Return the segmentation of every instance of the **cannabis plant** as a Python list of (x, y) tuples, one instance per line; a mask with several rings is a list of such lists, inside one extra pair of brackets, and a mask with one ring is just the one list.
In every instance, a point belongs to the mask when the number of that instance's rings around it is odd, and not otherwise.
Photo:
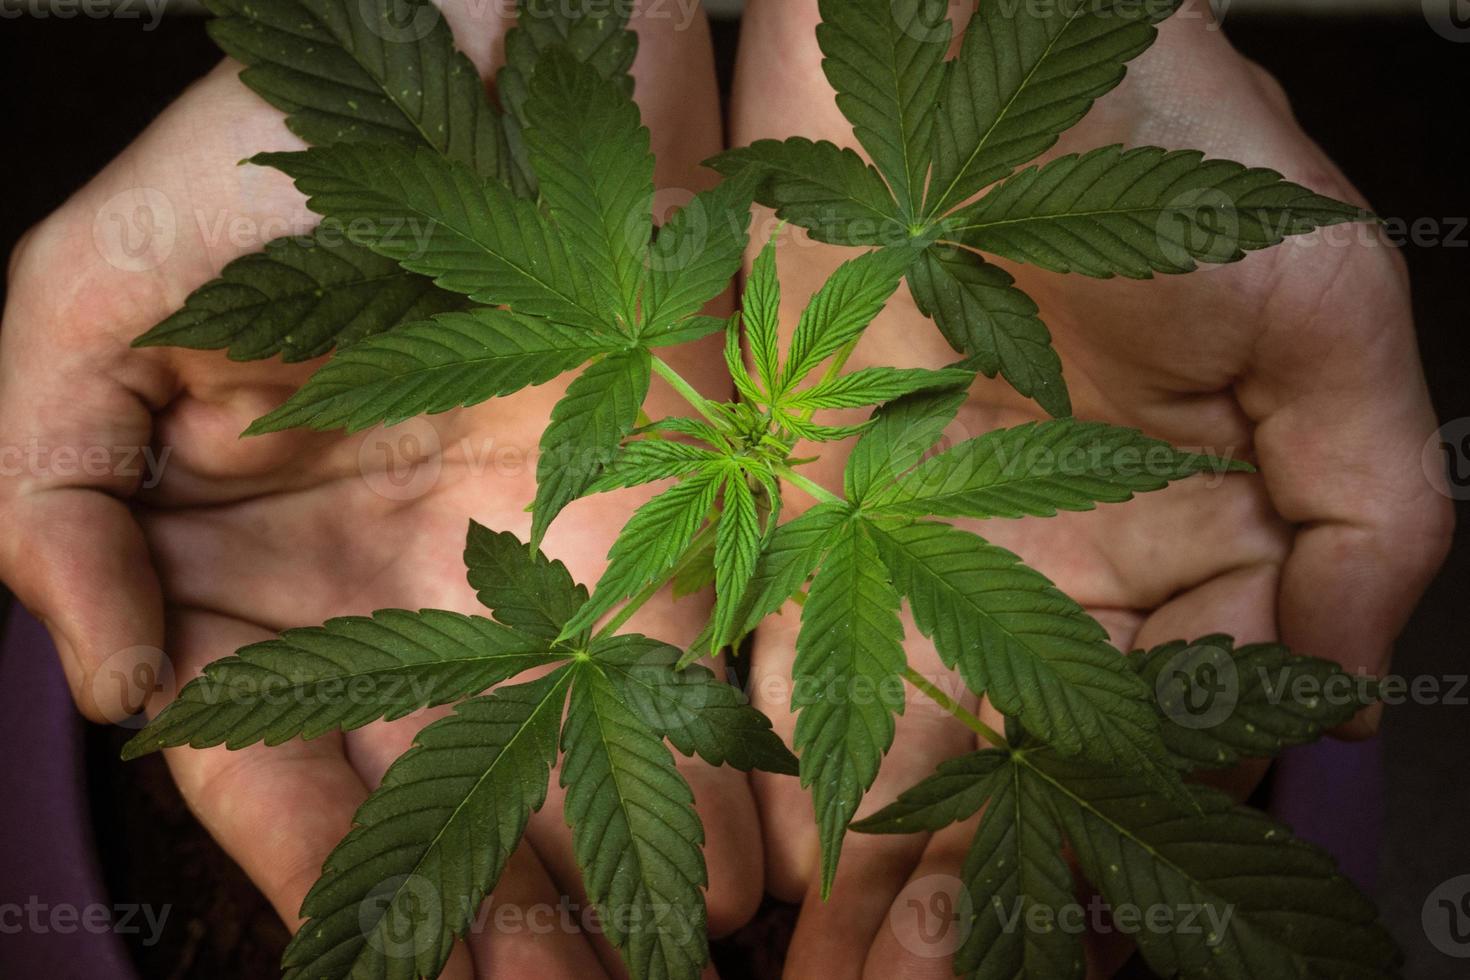
[[(1048, 517), (1248, 465), (1175, 448), (1134, 430), (1072, 419), (1059, 361), (1035, 306), (983, 252), (1068, 274), (1144, 277), (1230, 260), (1321, 225), (1369, 216), (1263, 171), (1185, 151), (1110, 146), (1024, 168), (1119, 80), (1176, 4), (1107, 0), (980, 5), (953, 60), (944, 0), (830, 0), (819, 33), (826, 72), (871, 164), (853, 150), (798, 138), (734, 149), (711, 163), (726, 179), (653, 228), (653, 162), (628, 73), (637, 45), (616, 5), (522, 0), (493, 103), (431, 7), (415, 11), (408, 31), (387, 0), (212, 0), (211, 33), (310, 148), (252, 158), (291, 176), (323, 224), (234, 262), (137, 343), (224, 350), (237, 359), (332, 357), (285, 403), (250, 426), (248, 436), (296, 427), (357, 430), (483, 402), (578, 370), (542, 434), (529, 542), (470, 523), (463, 562), (488, 616), (392, 609), (289, 631), (212, 664), (127, 745), (128, 757), (170, 746), (277, 744), (456, 702), (386, 774), (309, 894), (284, 964), (288, 977), (435, 977), (544, 801), (557, 760), (576, 857), (608, 935), (635, 978), (696, 978), (707, 961), (702, 827), (669, 748), (711, 763), (799, 776), (814, 801), (824, 894), (833, 881), (845, 834), (928, 832), (982, 813), (963, 873), (966, 939), (954, 962), (965, 977), (1081, 977), (1082, 938), (1051, 923), (1074, 902), (1073, 864), (1111, 906), (1191, 908), (1188, 922), (1139, 934), (1140, 952), (1156, 973), (1192, 977), (1385, 976), (1398, 955), (1366, 902), (1319, 851), (1270, 820), (1182, 777), (1310, 741), (1351, 717), (1366, 699), (1319, 696), (1340, 669), (1267, 643), (1238, 647), (1221, 635), (1123, 655), (1085, 610), (1021, 560), (950, 519)], [(729, 320), (700, 313), (739, 273), (755, 200), (820, 241), (863, 247), (815, 292), (784, 342), (774, 244), (763, 244)], [(907, 682), (990, 745), (947, 763), (869, 819), (851, 822), (891, 742)], [(730, 653), (771, 615), (801, 616), (793, 674), (794, 755), (736, 687), (695, 661)], [(561, 509), (589, 494), (655, 483), (663, 487), (628, 519), (591, 591), (537, 548)], [(902, 282), (960, 355), (945, 369), (844, 368), (853, 347)], [(938, 448), (976, 373), (1001, 376), (1055, 417)], [(622, 631), (635, 611), (672, 582), (679, 594), (713, 588), (713, 612), (689, 648)], [(901, 603), (947, 665), (1007, 720), (999, 732), (905, 662)], [(702, 396), (659, 350), (722, 334), (731, 398)], [(852, 441), (840, 489), (803, 475), (813, 444)], [(642, 408), (654, 374), (684, 397), (685, 414), (651, 419)], [(1226, 672), (1238, 680), (1224, 714), (1202, 725), (1194, 713)], [(871, 408), (863, 424), (835, 426), (821, 411)], [(791, 489), (812, 499), (799, 517), (782, 519)]]

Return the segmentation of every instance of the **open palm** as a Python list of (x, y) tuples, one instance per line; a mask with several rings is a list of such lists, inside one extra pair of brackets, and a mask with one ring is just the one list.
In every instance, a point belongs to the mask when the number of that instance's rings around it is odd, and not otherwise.
[[(49, 623), (79, 704), (93, 718), (119, 720), (137, 709), (138, 690), (116, 685), (167, 652), (154, 710), (207, 663), (286, 628), (387, 607), (475, 610), (461, 555), (468, 520), (528, 537), (537, 439), (564, 385), (557, 382), (476, 408), (351, 437), (296, 432), (239, 440), (245, 425), (281, 402), (317, 364), (232, 363), (216, 352), (129, 349), (130, 341), (172, 311), (226, 262), (283, 233), (304, 232), (316, 222), (283, 174), (233, 164), (257, 151), (299, 148), (278, 113), (238, 83), (239, 64), (227, 61), (185, 94), (128, 150), (29, 237), (15, 258), (0, 350), (0, 445), (168, 450), (157, 486), (111, 467), (77, 476), (59, 465), (0, 484), (0, 512), (8, 529), (0, 570), (23, 602)], [(303, 897), (363, 799), (434, 711), (391, 723), (271, 748), (170, 750), (168, 761), (190, 807), (294, 926)], [(570, 902), (572, 928), (494, 930), (491, 915), (452, 959), (447, 975), (593, 976), (622, 973), (616, 955), (579, 914), (586, 906), (554, 778), (552, 793), (502, 879), (493, 902), (526, 911), (538, 906), (558, 923)], [(701, 21), (677, 39), (671, 19), (638, 24), (642, 52), (634, 72), (658, 162), (658, 184), (673, 199), (708, 182), (694, 164), (718, 149), (719, 123), (708, 43)], [(707, 831), (711, 930), (728, 932), (752, 912), (762, 889), (755, 810), (743, 773), (698, 764), (684, 768)], [(644, 494), (632, 491), (581, 501), (559, 517), (545, 543), (582, 581), (595, 581), (616, 531)], [(504, 28), (492, 4), (477, 15), (445, 7), (461, 45), (488, 75)], [(693, 600), (646, 606), (633, 626), (675, 643), (692, 638), (709, 609)], [(710, 382), (719, 357), (688, 350), (676, 361), (687, 378)]]
[[(1122, 649), (1222, 631), (1246, 642), (1280, 638), (1302, 652), (1335, 659), (1351, 671), (1382, 672), (1397, 632), (1445, 551), (1449, 518), (1447, 502), (1421, 474), (1420, 449), (1435, 426), (1418, 364), (1402, 264), (1363, 224), (1333, 227), (1230, 265), (1146, 281), (1097, 280), (1002, 263), (1038, 304), (1061, 356), (1076, 416), (1142, 428), (1149, 435), (1258, 464), (1260, 475), (1200, 476), (1130, 503), (1046, 520), (990, 521), (974, 529), (1015, 552), (1088, 608)], [(772, 889), (805, 905), (787, 966), (790, 976), (949, 976), (953, 943), (923, 941), (903, 925), (938, 890), (953, 889), (974, 829), (973, 819), (926, 838), (849, 837), (829, 903), (817, 899), (817, 829), (804, 793), (789, 782), (756, 776)], [(1322, 194), (1353, 201), (1357, 195), (1296, 125), (1276, 84), (1233, 51), (1205, 12), (1188, 8), (1162, 27), (1160, 41), (1130, 67), (1128, 77), (1049, 153), (1050, 157), (1115, 143), (1183, 147), (1274, 169)], [(733, 145), (797, 134), (856, 147), (852, 129), (834, 105), (813, 36), (817, 4), (756, 2), (748, 12), (733, 111)], [(869, 813), (932, 771), (938, 761), (975, 748), (973, 735), (941, 713), (912, 700), (880, 775), (857, 815)], [(902, 288), (854, 353), (853, 363), (935, 367), (955, 356)], [(754, 669), (757, 704), (790, 736), (789, 689), (773, 681), (791, 671), (798, 617), (786, 615), (758, 634)], [(780, 256), (789, 325), (808, 295), (851, 250), (822, 246), (788, 230)], [(1001, 381), (980, 380), (951, 434), (960, 439), (1043, 415)], [(909, 643), (909, 663), (933, 679), (946, 673), (930, 644)], [(840, 486), (841, 459), (829, 459), (824, 483)]]

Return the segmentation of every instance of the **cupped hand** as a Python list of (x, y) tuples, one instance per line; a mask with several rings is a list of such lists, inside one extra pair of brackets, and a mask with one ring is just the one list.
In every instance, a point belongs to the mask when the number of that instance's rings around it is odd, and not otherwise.
[[(158, 669), (170, 690), (197, 675), (205, 664), (280, 630), (387, 607), (477, 609), (460, 556), (469, 519), (527, 536), (538, 438), (563, 384), (557, 383), (471, 409), (360, 435), (290, 433), (240, 440), (245, 425), (282, 401), (317, 366), (229, 362), (221, 352), (129, 348), (130, 341), (169, 313), (228, 261), (281, 234), (306, 232), (316, 222), (283, 174), (235, 163), (259, 151), (300, 148), (279, 114), (237, 81), (238, 64), (226, 61), (182, 95), (122, 155), (26, 238), (13, 260), (0, 344), (0, 447), (18, 447), (0, 484), (0, 575), (53, 635), (78, 705), (93, 720), (120, 720), (137, 711), (140, 690), (128, 680)], [(294, 929), (303, 897), (363, 799), (434, 711), (400, 721), (272, 748), (169, 750), (167, 759), (187, 803)], [(494, 904), (544, 909), (534, 920), (483, 916), (445, 975), (577, 977), (622, 974), (615, 952), (590, 929), (531, 929), (528, 923), (576, 921), (585, 905), (554, 775), (551, 793), (493, 896)], [(642, 44), (635, 71), (639, 101), (653, 136), (661, 198), (676, 206), (710, 181), (696, 164), (720, 149), (720, 122), (707, 26), (666, 17), (633, 20)], [(763, 892), (755, 803), (743, 773), (679, 760), (706, 827), (711, 931), (728, 932), (749, 917)], [(545, 547), (584, 582), (596, 581), (611, 540), (640, 498), (636, 492), (594, 498), (569, 507), (553, 527)], [(488, 78), (499, 56), (502, 5), (449, 5), (445, 9), (457, 38)], [(632, 627), (675, 643), (692, 639), (708, 609), (698, 599), (646, 607)], [(718, 352), (675, 352), (679, 371), (719, 392)], [(495, 930), (496, 921), (528, 922), (519, 930)]]
[[(1135, 501), (1045, 520), (992, 521), (970, 527), (1018, 554), (1086, 606), (1122, 650), (1222, 631), (1242, 641), (1282, 640), (1301, 652), (1334, 659), (1354, 673), (1386, 671), (1394, 638), (1446, 552), (1451, 517), (1448, 501), (1424, 473), (1420, 453), (1435, 426), (1418, 358), (1402, 261), (1366, 224), (1332, 227), (1229, 265), (1145, 281), (1097, 280), (1005, 264), (1036, 302), (1056, 341), (1077, 417), (1136, 427), (1157, 438), (1256, 463), (1260, 474), (1201, 475)], [(766, 840), (767, 875), (775, 894), (804, 904), (786, 970), (792, 977), (945, 977), (952, 974), (953, 930), (925, 933), (913, 911), (955, 887), (974, 821), (925, 837), (848, 837), (830, 902), (819, 900), (817, 831), (806, 794), (790, 780), (755, 779)], [(1359, 196), (1296, 124), (1279, 86), (1234, 51), (1202, 5), (1188, 7), (1162, 26), (1158, 43), (1130, 66), (1127, 77), (1048, 156), (1115, 143), (1187, 148), (1274, 169), (1322, 194), (1355, 202)], [(733, 104), (731, 145), (795, 135), (858, 146), (821, 72), (815, 0), (754, 0), (747, 13)], [(945, 758), (976, 748), (972, 733), (913, 697), (860, 817), (889, 802)], [(952, 352), (901, 288), (848, 363), (935, 367), (955, 359)], [(758, 633), (753, 667), (755, 700), (788, 739), (794, 728), (788, 685), (799, 617), (787, 614)], [(852, 250), (819, 245), (788, 228), (778, 255), (788, 329), (810, 293)], [(959, 439), (1042, 416), (1037, 405), (982, 377), (949, 435)], [(909, 641), (909, 662), (931, 678), (947, 673), (930, 645)], [(827, 458), (816, 472), (830, 488), (840, 487), (841, 458)], [(1377, 719), (1365, 711), (1344, 735), (1367, 735)]]

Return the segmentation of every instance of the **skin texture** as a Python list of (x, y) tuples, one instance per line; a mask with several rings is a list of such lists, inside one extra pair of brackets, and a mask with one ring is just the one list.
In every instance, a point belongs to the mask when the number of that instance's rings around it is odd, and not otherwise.
[[(258, 151), (300, 148), (279, 114), (237, 81), (238, 64), (226, 61), (187, 91), (114, 162), (27, 237), (12, 259), (0, 347), (0, 446), (170, 447), (165, 479), (151, 490), (128, 476), (79, 477), (61, 470), (0, 480), (0, 576), (51, 629), (79, 706), (93, 720), (121, 719), (137, 709), (115, 679), (164, 652), (179, 685), (204, 665), (281, 629), (386, 607), (479, 610), (460, 559), (468, 519), (527, 537), (534, 486), (534, 448), (564, 381), (473, 409), (354, 437), (294, 432), (240, 441), (242, 428), (285, 398), (317, 366), (230, 362), (219, 352), (129, 349), (128, 344), (232, 259), (285, 232), (306, 230), (316, 221), (283, 174), (234, 163)], [(420, 727), (442, 710), (317, 740), (237, 751), (176, 749), (165, 754), (189, 806), (294, 927), (303, 897), (359, 804)], [(657, 157), (660, 217), (713, 180), (697, 163), (721, 149), (719, 111), (707, 24), (667, 15), (634, 21), (641, 38), (636, 88)], [(745, 775), (679, 757), (707, 831), (711, 930), (720, 935), (749, 919), (763, 891), (758, 819)], [(601, 938), (578, 931), (496, 931), (492, 923), (455, 951), (447, 976), (620, 976), (617, 954)], [(494, 894), (495, 904), (557, 907), (562, 895), (585, 905), (554, 773), (551, 793)], [(173, 246), (146, 270), (118, 268), (94, 241), (94, 225), (138, 187), (161, 193), (177, 218)], [(615, 533), (647, 491), (608, 495), (571, 506), (553, 527), (545, 548), (584, 582), (596, 581)], [(488, 78), (497, 66), (504, 28), (497, 3), (446, 8), (456, 37)], [(693, 600), (650, 603), (629, 627), (675, 642), (692, 640), (709, 607)], [(684, 349), (670, 356), (684, 375), (718, 395), (722, 363), (716, 348)], [(254, 238), (209, 237), (223, 220), (247, 229), (278, 222)], [(655, 380), (651, 410), (665, 415), (676, 407), (673, 394)]]
[[(1077, 416), (1138, 427), (1152, 435), (1257, 463), (1261, 474), (1198, 477), (1126, 504), (1044, 520), (996, 521), (967, 525), (1021, 556), (1091, 610), (1123, 650), (1222, 630), (1245, 642), (1280, 639), (1303, 652), (1336, 659), (1350, 671), (1378, 674), (1387, 669), (1393, 640), (1448, 548), (1450, 503), (1423, 475), (1419, 451), (1436, 426), (1418, 361), (1403, 263), (1364, 226), (1344, 226), (1250, 256), (1237, 264), (1143, 282), (1063, 276), (1002, 263), (1037, 302), (1060, 352)], [(790, 977), (948, 977), (953, 944), (918, 940), (912, 899), (929, 906), (939, 890), (953, 891), (974, 821), (928, 837), (847, 837), (831, 901), (818, 900), (818, 835), (807, 795), (794, 781), (754, 776), (765, 835), (768, 883), (775, 895), (804, 904), (785, 970)], [(1161, 28), (1159, 43), (1134, 62), (1124, 80), (1047, 157), (1113, 143), (1189, 148), (1274, 169), (1323, 194), (1360, 203), (1359, 195), (1298, 127), (1276, 82), (1234, 52), (1204, 7), (1187, 7)], [(797, 135), (858, 147), (820, 68), (816, 0), (752, 0), (745, 18), (732, 111), (731, 145)], [(857, 816), (874, 812), (947, 758), (976, 748), (972, 733), (914, 694), (881, 773)], [(938, 367), (955, 357), (902, 287), (857, 348), (850, 364)], [(789, 678), (799, 617), (790, 612), (761, 628), (753, 658), (755, 702), (790, 739)], [(853, 250), (820, 245), (787, 228), (777, 253), (788, 333), (808, 296)], [(981, 379), (949, 435), (959, 440), (1040, 416), (1040, 409), (999, 383)], [(907, 643), (910, 663), (954, 695), (964, 689), (923, 641)], [(829, 450), (807, 474), (837, 490), (844, 453)], [(1105, 976), (1121, 952), (1094, 944), (1092, 973)], [(1369, 735), (1378, 719), (1366, 711), (1341, 735)], [(767, 213), (756, 220), (755, 250), (775, 225)], [(1258, 767), (1231, 780), (1238, 792), (1260, 774)]]

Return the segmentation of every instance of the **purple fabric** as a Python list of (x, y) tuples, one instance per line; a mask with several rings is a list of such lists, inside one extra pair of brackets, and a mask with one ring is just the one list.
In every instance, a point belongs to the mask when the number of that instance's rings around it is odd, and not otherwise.
[[(95, 851), (85, 779), (82, 728), (49, 637), (39, 623), (18, 608), (13, 610), (0, 649), (0, 745), (5, 745), (0, 804), (0, 977), (44, 977), (48, 980), (137, 980), (122, 940), (110, 930), (33, 928), (24, 918), (36, 907), (43, 922), (56, 907), (110, 906)], [(1358, 743), (1327, 741), (1287, 751), (1278, 762), (1269, 809), (1273, 815), (1333, 854), (1349, 876), (1370, 893), (1375, 883), (1382, 826), (1382, 749), (1377, 739)]]
[(134, 980), (136, 974), (120, 937), (107, 927), (98, 928), (98, 908), (112, 909), (102, 879), (92, 835), (85, 774), (82, 720), (75, 708), (49, 636), (37, 621), (16, 607), (11, 614), (0, 649), (0, 741), (5, 758), (0, 770), (0, 977), (45, 978), (49, 980)]
[(1383, 830), (1384, 808), (1383, 750), (1380, 737), (1364, 741), (1346, 742), (1329, 739), (1286, 751), (1277, 762), (1269, 809), (1273, 816), (1290, 826), (1299, 836), (1326, 849), (1336, 858), (1344, 873), (1370, 895), (1375, 892)]

